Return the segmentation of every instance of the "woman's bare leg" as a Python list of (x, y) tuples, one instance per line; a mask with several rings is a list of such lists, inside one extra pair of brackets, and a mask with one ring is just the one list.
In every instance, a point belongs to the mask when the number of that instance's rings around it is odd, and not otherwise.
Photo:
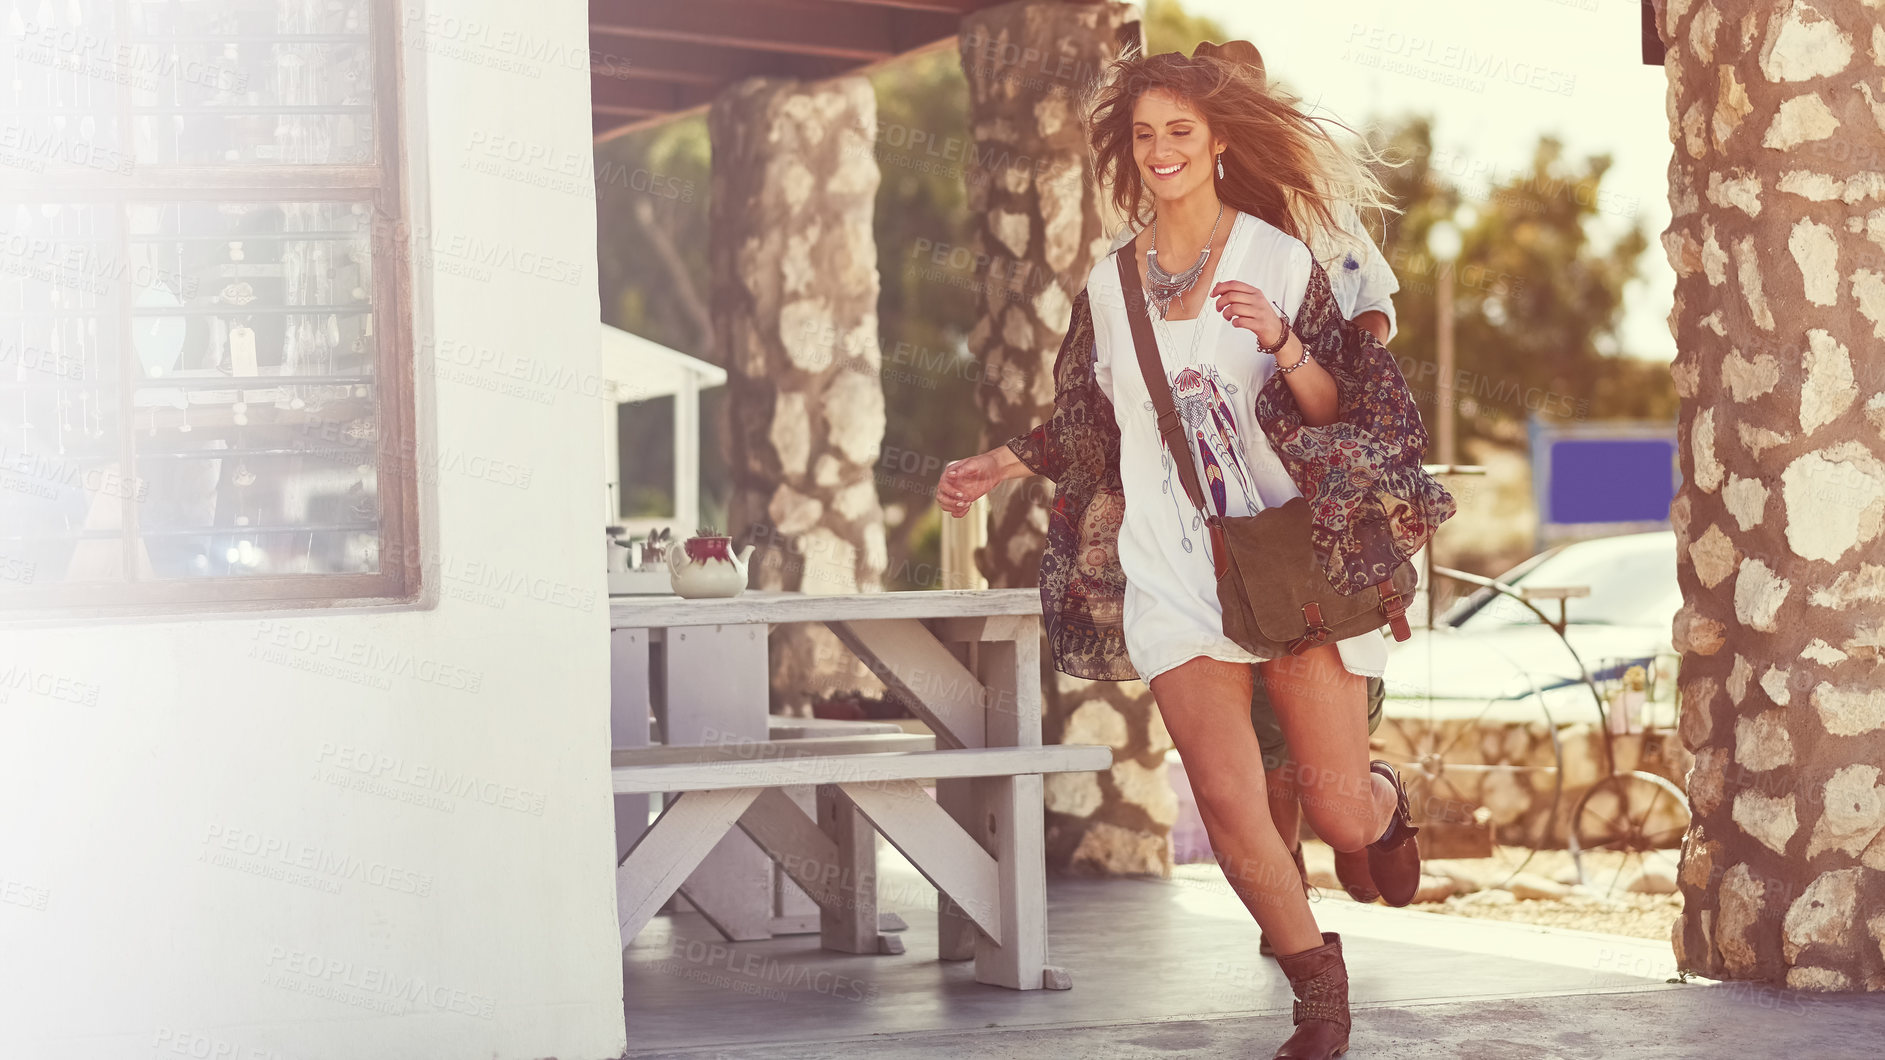
[(1301, 814), (1298, 802), (1299, 794), (1295, 787), (1293, 762), (1286, 761), (1281, 768), (1266, 772), (1266, 795), (1269, 813), (1280, 835), (1289, 849), (1294, 850), (1299, 843)]
[(1216, 857), (1228, 881), (1279, 953), (1300, 953), (1324, 942), (1312, 915), (1291, 853), (1268, 813), (1267, 800), (1251, 797), (1265, 786), (1261, 751), (1248, 717), (1253, 675), (1250, 665), (1198, 657), (1155, 677), (1149, 687), (1182, 760)]
[(1396, 793), (1386, 779), (1370, 771), (1364, 678), (1344, 669), (1335, 645), (1325, 644), (1299, 655), (1258, 665), (1292, 755), (1293, 779), (1304, 811), (1316, 833), (1338, 851), (1360, 851), (1383, 834), (1396, 808)]

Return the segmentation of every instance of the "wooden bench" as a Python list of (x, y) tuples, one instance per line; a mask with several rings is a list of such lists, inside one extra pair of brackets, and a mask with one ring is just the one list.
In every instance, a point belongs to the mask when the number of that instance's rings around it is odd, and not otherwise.
[[(673, 793), (660, 816), (627, 852), (618, 869), (618, 917), (624, 944), (633, 939), (722, 837), (738, 826), (820, 907), (822, 946), (850, 953), (902, 953), (901, 940), (881, 934), (877, 915), (873, 827), (910, 860), (974, 927), (972, 951), (945, 935), (943, 959), (974, 958), (976, 980), (1017, 989), (1064, 989), (1071, 985), (1066, 971), (1046, 965), (1045, 871), (1039, 805), (1042, 774), (1105, 770), (1112, 766), (1111, 748), (1093, 745), (950, 748), (943, 750), (863, 750), (869, 741), (928, 739), (899, 733), (616, 752), (612, 788), (618, 795)], [(978, 834), (973, 834), (923, 790), (922, 780), (965, 782)], [(807, 814), (781, 788), (816, 786), (817, 821)]]
[(611, 751), (612, 767), (617, 768), (732, 761), (771, 761), (788, 758), (897, 752), (917, 752), (935, 750), (934, 735), (897, 732), (833, 736), (788, 737), (769, 740), (722, 740), (696, 745), (673, 746), (663, 745)]
[(773, 715), (768, 717), (768, 737), (774, 740), (797, 739), (828, 736), (890, 734), (905, 732), (903, 727), (894, 722), (885, 720), (860, 720), (805, 717), (790, 717)]

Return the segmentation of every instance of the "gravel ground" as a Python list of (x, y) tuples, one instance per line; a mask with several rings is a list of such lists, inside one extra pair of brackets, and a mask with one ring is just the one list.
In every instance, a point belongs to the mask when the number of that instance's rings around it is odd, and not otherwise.
[[(1528, 851), (1502, 847), (1497, 858), (1432, 861), (1423, 868), (1435, 875), (1430, 881), (1431, 901), (1418, 901), (1407, 908), (1441, 914), (1485, 918), (1667, 941), (1682, 905), (1678, 893), (1634, 893), (1625, 889), (1631, 878), (1644, 869), (1649, 880), (1672, 886), (1676, 867), (1675, 850), (1652, 855), (1647, 866), (1638, 858), (1606, 853), (1588, 853), (1583, 857), (1584, 881), (1579, 884), (1571, 855), (1565, 850)], [(1333, 875), (1333, 850), (1318, 841), (1304, 842), (1305, 862), (1322, 901), (1351, 901)], [(1223, 885), (1222, 872), (1214, 863), (1175, 866), (1174, 877)]]

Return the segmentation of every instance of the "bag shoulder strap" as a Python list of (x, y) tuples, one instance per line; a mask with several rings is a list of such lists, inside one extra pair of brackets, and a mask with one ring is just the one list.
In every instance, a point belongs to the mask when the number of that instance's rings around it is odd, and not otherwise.
[(1177, 467), (1186, 493), (1194, 507), (1208, 515), (1195, 465), (1179, 419), (1158, 353), (1137, 268), (1131, 254), (1133, 243), (1129, 242), (1114, 254), (1119, 273), (1125, 305), (1138, 361), (1156, 416), (1161, 435)]

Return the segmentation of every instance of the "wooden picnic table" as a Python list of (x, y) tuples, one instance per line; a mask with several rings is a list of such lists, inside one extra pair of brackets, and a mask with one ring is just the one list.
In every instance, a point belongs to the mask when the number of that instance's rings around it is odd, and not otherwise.
[[(1047, 965), (1042, 791), (1044, 773), (1109, 768), (1112, 752), (1104, 747), (1042, 746), (1040, 597), (1034, 588), (829, 595), (749, 591), (736, 598), (616, 597), (610, 601), (621, 927), (625, 946), (676, 889), (729, 938), (759, 938), (789, 930), (772, 904), (770, 865), (776, 863), (815, 905), (823, 945), (854, 953), (900, 952), (901, 945), (879, 934), (872, 828), (882, 833), (937, 886), (942, 959), (975, 959), (977, 980), (1020, 989), (1068, 986), (1066, 973)], [(768, 736), (769, 681), (765, 647), (771, 624), (820, 621), (933, 730), (936, 750), (838, 754), (828, 749), (844, 742), (901, 737), (814, 737), (805, 755)], [(647, 827), (647, 795), (667, 792), (662, 819)], [(668, 750), (649, 753), (650, 717), (658, 718)], [(715, 753), (674, 752), (675, 746), (720, 744)], [(927, 798), (920, 782), (934, 778), (936, 797)]]

